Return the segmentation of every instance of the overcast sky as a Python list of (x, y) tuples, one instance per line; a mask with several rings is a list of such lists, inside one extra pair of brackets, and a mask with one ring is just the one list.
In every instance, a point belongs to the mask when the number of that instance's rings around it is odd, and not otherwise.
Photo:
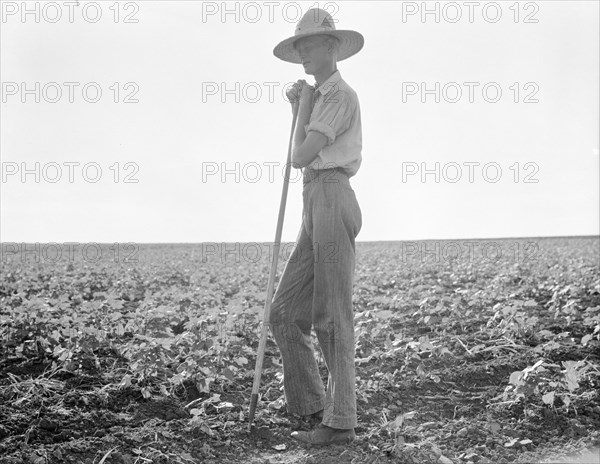
[[(366, 37), (363, 51), (337, 65), (342, 76), (359, 96), (363, 132), (363, 166), (351, 180), (364, 216), (359, 241), (586, 235), (599, 233), (599, 2), (569, 1), (481, 2), (471, 10), (467, 2), (227, 2), (215, 2), (175, 1), (109, 2), (72, 4), (25, 2), (31, 12), (23, 16), (22, 2), (2, 2), (1, 43), (1, 241), (139, 242), (272, 241), (274, 237), (292, 114), (282, 92), (287, 84), (301, 78), (314, 82), (300, 67), (274, 58), (273, 46), (293, 33), (297, 19), (313, 5), (332, 12), (338, 29), (356, 29)], [(298, 172), (292, 172), (283, 239), (294, 241), (301, 223), (302, 186)], [(431, 12), (422, 17), (423, 5)]]

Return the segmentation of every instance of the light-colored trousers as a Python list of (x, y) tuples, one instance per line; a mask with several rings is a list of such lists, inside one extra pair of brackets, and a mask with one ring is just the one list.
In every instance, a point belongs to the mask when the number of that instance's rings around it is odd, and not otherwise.
[[(355, 354), (354, 319), (352, 299), (355, 264), (355, 239), (362, 226), (362, 214), (354, 192), (345, 173), (337, 169), (311, 170), (305, 168), (303, 176), (303, 221), (294, 249), (287, 262), (273, 299), (270, 317), (271, 329), (282, 356), (284, 379), (284, 389), (288, 412), (306, 416), (324, 409), (323, 424), (333, 428), (349, 429), (357, 426), (355, 379)], [(320, 376), (311, 341), (311, 327), (314, 328), (329, 373), (326, 391)]]

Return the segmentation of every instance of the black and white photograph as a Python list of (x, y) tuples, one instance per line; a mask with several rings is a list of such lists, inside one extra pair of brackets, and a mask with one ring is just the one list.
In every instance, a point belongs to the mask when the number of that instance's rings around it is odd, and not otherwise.
[(388, 1), (0, 0), (0, 464), (213, 464), (600, 464), (600, 0)]

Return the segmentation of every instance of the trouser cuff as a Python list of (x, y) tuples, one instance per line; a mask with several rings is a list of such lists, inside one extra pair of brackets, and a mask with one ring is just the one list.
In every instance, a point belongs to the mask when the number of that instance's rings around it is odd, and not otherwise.
[(328, 418), (326, 413), (322, 421), (323, 424), (329, 427), (337, 429), (352, 429), (357, 427), (357, 418), (352, 416), (346, 417), (341, 417), (329, 416)]
[(289, 413), (296, 414), (301, 416), (305, 416), (310, 415), (324, 409), (325, 403), (324, 397), (322, 400), (318, 400), (310, 403), (304, 403), (300, 404), (296, 403), (287, 403), (287, 409)]

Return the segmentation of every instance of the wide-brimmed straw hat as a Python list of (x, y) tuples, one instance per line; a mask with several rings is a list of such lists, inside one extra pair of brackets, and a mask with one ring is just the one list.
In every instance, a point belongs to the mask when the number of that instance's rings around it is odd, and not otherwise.
[(317, 8), (313, 8), (308, 10), (297, 24), (294, 36), (288, 38), (282, 41), (274, 48), (273, 53), (276, 57), (287, 62), (299, 64), (301, 61), (297, 51), (293, 47), (294, 43), (301, 38), (314, 35), (324, 34), (333, 36), (339, 39), (340, 44), (337, 61), (343, 60), (352, 56), (361, 50), (364, 44), (364, 37), (358, 32), (351, 30), (336, 30), (332, 16), (327, 11)]

